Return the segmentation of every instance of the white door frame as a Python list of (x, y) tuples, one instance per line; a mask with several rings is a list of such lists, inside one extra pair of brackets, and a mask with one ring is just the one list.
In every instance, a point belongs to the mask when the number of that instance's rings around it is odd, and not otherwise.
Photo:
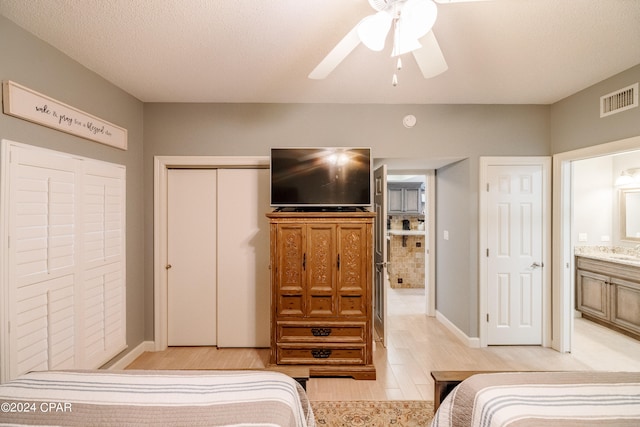
[(387, 175), (421, 175), (425, 177), (425, 197), (426, 201), (425, 224), (426, 237), (425, 242), (426, 247), (425, 254), (425, 301), (424, 299), (426, 315), (432, 317), (436, 317), (436, 251), (436, 169), (403, 168), (396, 163), (393, 167), (387, 166)]
[(436, 270), (435, 266), (436, 250), (436, 237), (435, 233), (436, 213), (436, 206), (435, 183), (436, 177), (435, 170), (425, 170), (426, 184), (426, 204), (427, 210), (425, 213), (427, 220), (426, 228), (427, 232), (426, 240), (427, 248), (425, 267), (426, 270), (425, 275), (427, 281), (426, 300), (426, 315), (432, 317), (436, 316)]
[(573, 299), (574, 295), (573, 278), (574, 262), (571, 247), (571, 217), (570, 213), (571, 205), (571, 162), (584, 159), (633, 151), (640, 149), (640, 135), (625, 139), (561, 153), (553, 155), (553, 230), (554, 228), (552, 248), (554, 254), (552, 269), (552, 298), (554, 302), (552, 317), (556, 320), (552, 326), (552, 333), (551, 348), (561, 352), (570, 352), (572, 345), (573, 317)]
[(543, 236), (542, 241), (542, 261), (544, 266), (542, 274), (542, 345), (546, 347), (551, 345), (551, 228), (551, 157), (533, 156), (529, 157), (480, 157), (479, 202), (479, 245), (478, 250), (479, 258), (479, 291), (478, 295), (479, 303), (478, 319), (479, 329), (479, 347), (487, 347), (488, 325), (486, 318), (488, 307), (487, 301), (488, 289), (487, 277), (488, 265), (488, 259), (485, 255), (488, 244), (487, 228), (483, 226), (487, 221), (486, 214), (488, 199), (486, 188), (487, 178), (487, 167), (494, 165), (541, 165), (543, 178), (542, 187)]
[(269, 168), (269, 156), (154, 156), (154, 163), (154, 343), (155, 351), (161, 351), (167, 349), (167, 272), (165, 267), (167, 263), (167, 170), (171, 168)]
[[(373, 319), (374, 328), (384, 348), (388, 345), (387, 323), (388, 302), (387, 281), (388, 269), (387, 261), (388, 257), (387, 248), (387, 219), (388, 215), (387, 198), (387, 164), (381, 164), (373, 171), (374, 187), (374, 210), (376, 214), (374, 233), (374, 266)], [(380, 170), (381, 180), (378, 180), (378, 171)], [(380, 197), (381, 204), (378, 203)]]

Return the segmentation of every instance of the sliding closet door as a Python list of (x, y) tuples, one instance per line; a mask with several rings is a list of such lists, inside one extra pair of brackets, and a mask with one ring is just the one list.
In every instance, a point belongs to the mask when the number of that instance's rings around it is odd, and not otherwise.
[(265, 213), (269, 211), (269, 178), (268, 169), (218, 169), (218, 288), (219, 304), (218, 327), (218, 346), (223, 347), (269, 347), (270, 329), (269, 225)]
[(167, 210), (168, 228), (167, 232), (168, 252), (168, 345), (173, 346), (213, 346), (217, 344), (216, 329), (216, 252), (216, 179), (217, 173), (215, 169), (169, 169), (168, 174), (168, 201)]

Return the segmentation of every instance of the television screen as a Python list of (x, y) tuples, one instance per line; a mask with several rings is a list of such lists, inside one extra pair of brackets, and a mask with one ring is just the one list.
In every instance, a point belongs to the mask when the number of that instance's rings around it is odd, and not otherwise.
[(331, 147), (320, 148), (271, 148), (271, 207), (363, 207), (371, 205), (371, 148)]

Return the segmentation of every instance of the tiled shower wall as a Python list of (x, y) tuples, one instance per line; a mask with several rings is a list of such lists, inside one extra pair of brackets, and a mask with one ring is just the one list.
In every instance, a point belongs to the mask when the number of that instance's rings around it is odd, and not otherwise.
[[(389, 260), (390, 261), (389, 274), (390, 284), (391, 288), (425, 288), (425, 236), (406, 236), (390, 235)], [(406, 246), (403, 246), (403, 238), (406, 238)], [(398, 283), (400, 278), (403, 283)]]

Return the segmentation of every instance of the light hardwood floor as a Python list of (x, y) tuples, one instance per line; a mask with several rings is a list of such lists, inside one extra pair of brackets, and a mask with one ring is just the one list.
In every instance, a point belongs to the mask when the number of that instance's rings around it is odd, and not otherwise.
[[(620, 334), (613, 333), (600, 326), (581, 319), (576, 319), (573, 353), (569, 354), (559, 353), (551, 349), (534, 346), (502, 346), (470, 349), (434, 318), (424, 315), (424, 294), (422, 290), (402, 289), (389, 289), (388, 341), (386, 348), (376, 343), (374, 351), (374, 361), (377, 371), (377, 379), (373, 381), (357, 381), (350, 378), (311, 378), (306, 385), (310, 400), (433, 400), (433, 382), (429, 373), (434, 370), (593, 370), (640, 371), (640, 342)], [(173, 347), (163, 352), (145, 353), (129, 365), (128, 369), (229, 369), (264, 368), (268, 362), (269, 349), (218, 349), (210, 347)]]

